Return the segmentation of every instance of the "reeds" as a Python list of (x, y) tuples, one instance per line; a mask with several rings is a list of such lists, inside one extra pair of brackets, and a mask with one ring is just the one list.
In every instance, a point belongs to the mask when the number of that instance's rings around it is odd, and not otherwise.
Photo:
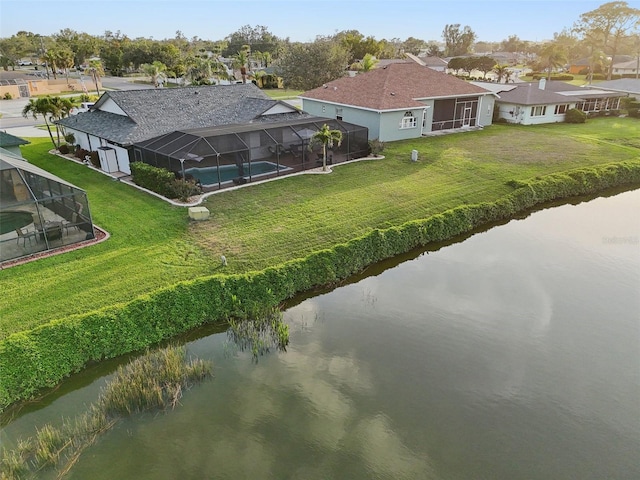
[(280, 351), (286, 351), (286, 347), (289, 342), (289, 327), (283, 320), (283, 315), (281, 311), (275, 307), (267, 310), (257, 312), (250, 316), (251, 318), (229, 320), (229, 328), (227, 331), (227, 336), (229, 340), (229, 344), (232, 344), (241, 351), (251, 351), (253, 360), (257, 362), (259, 356), (263, 355), (273, 349)]
[(102, 410), (109, 416), (120, 414), (126, 415), (156, 408), (164, 409), (168, 407), (175, 407), (181, 397), (183, 389), (187, 389), (204, 378), (211, 375), (211, 366), (205, 362), (198, 360), (186, 361), (184, 348), (175, 347), (156, 351), (135, 360), (124, 367), (119, 368), (111, 382), (104, 388), (99, 402)]
[(108, 430), (122, 417), (147, 410), (173, 408), (178, 404), (183, 392), (204, 379), (212, 375), (212, 363), (196, 359), (187, 359), (185, 347), (172, 346), (151, 352), (132, 361), (127, 365), (119, 367), (114, 376), (104, 387), (96, 403), (90, 405), (87, 411), (72, 420), (64, 420), (59, 428), (48, 424), (36, 430), (35, 438), (20, 439), (16, 448), (11, 450), (2, 448), (0, 452), (0, 480), (13, 480), (35, 478), (39, 472), (46, 468), (59, 467), (57, 478), (63, 478), (75, 463), (86, 448), (94, 443), (97, 437)]

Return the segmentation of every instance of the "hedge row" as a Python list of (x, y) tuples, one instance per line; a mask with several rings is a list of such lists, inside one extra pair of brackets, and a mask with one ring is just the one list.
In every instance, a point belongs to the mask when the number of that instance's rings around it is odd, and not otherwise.
[(615, 186), (640, 185), (640, 159), (544, 176), (528, 182), (510, 181), (513, 192), (495, 202), (458, 207), (422, 220), (411, 221), (399, 227), (373, 231), (351, 241), (266, 270), (240, 275), (218, 275), (181, 283), (122, 305), (54, 321), (33, 330), (11, 335), (0, 343), (0, 410), (16, 401), (34, 396), (41, 388), (54, 386), (67, 376), (82, 369), (87, 363), (139, 350), (208, 322), (223, 321), (231, 317), (242, 316), (260, 306), (273, 306), (298, 293), (342, 280), (374, 263), (431, 243), (451, 238), (492, 222), (508, 219), (518, 213), (549, 201), (599, 192)]

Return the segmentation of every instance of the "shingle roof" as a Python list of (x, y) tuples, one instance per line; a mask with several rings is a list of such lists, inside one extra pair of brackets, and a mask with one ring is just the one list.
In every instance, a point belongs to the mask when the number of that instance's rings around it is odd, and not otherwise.
[(324, 101), (345, 105), (352, 105), (379, 111), (399, 109), (413, 107), (424, 107), (424, 103), (418, 102), (417, 99), (454, 97), (468, 95), (479, 95), (488, 94), (488, 91), (453, 76), (413, 63), (392, 63), (383, 68), (379, 68), (351, 77), (344, 77), (330, 82), (323, 86), (304, 93), (299, 97)]
[[(167, 89), (156, 89), (106, 92), (98, 101), (91, 111), (61, 120), (62, 125), (107, 139), (112, 142), (123, 145), (127, 145), (180, 129), (188, 129), (233, 124), (241, 124), (256, 121), (266, 121), (259, 116), (280, 102), (271, 99), (253, 84), (232, 84), (234, 85), (201, 86)], [(113, 100), (128, 116), (99, 110), (109, 99)], [(276, 117), (282, 119), (282, 113)]]
[(9, 147), (22, 145), (29, 144), (30, 142), (21, 138), (7, 133), (3, 131), (0, 131), (0, 147)]
[(625, 78), (621, 79), (601, 82), (594, 86), (595, 88), (614, 91), (620, 92), (624, 92), (637, 95), (640, 94), (640, 79)]
[(528, 84), (524, 85), (520, 85), (508, 91), (499, 92), (499, 102), (510, 103), (520, 105), (535, 105), (558, 104), (567, 103), (570, 99), (558, 93), (551, 91), (539, 89), (538, 84)]
[(539, 88), (539, 83), (518, 84), (513, 90), (500, 92), (498, 101), (508, 103), (523, 105), (537, 105), (560, 104), (591, 98), (598, 98), (603, 96), (612, 97), (622, 96), (625, 94), (592, 89), (577, 86), (558, 81), (547, 81), (544, 85), (544, 89)]

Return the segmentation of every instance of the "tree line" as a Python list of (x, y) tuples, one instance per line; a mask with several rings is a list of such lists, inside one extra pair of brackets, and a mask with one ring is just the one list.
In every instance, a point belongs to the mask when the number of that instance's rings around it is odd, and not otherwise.
[[(218, 80), (233, 79), (230, 70), (242, 71), (242, 81), (246, 81), (247, 72), (257, 72), (273, 66), (288, 88), (308, 90), (344, 75), (347, 68), (355, 63), (361, 71), (372, 67), (371, 60), (402, 58), (408, 53), (447, 57), (464, 57), (474, 53), (478, 56), (497, 51), (520, 53), (536, 61), (535, 69), (551, 71), (578, 59), (589, 58), (588, 71), (592, 74), (599, 71), (611, 73), (611, 67), (617, 55), (625, 54), (640, 57), (640, 10), (631, 7), (625, 1), (612, 1), (581, 15), (573, 25), (555, 34), (552, 40), (545, 42), (524, 41), (514, 34), (500, 42), (480, 42), (471, 27), (448, 23), (441, 33), (442, 41), (426, 41), (412, 37), (402, 40), (396, 38), (378, 40), (371, 36), (365, 36), (357, 30), (342, 31), (330, 36), (319, 36), (312, 42), (300, 43), (275, 36), (264, 26), (244, 26), (221, 40), (207, 40), (196, 37), (188, 39), (178, 30), (173, 38), (158, 40), (143, 38), (131, 38), (120, 32), (107, 31), (100, 37), (66, 28), (50, 36), (21, 31), (8, 38), (0, 38), (0, 65), (6, 70), (14, 68), (23, 57), (43, 62), (54, 77), (59, 71), (67, 72), (74, 67), (87, 66), (90, 58), (94, 61), (92, 73), (95, 77), (105, 71), (114, 76), (143, 71), (157, 83), (167, 77), (185, 78), (190, 84), (214, 83)], [(477, 58), (474, 68), (486, 73), (496, 66)], [(469, 68), (469, 60), (450, 66), (456, 70)]]

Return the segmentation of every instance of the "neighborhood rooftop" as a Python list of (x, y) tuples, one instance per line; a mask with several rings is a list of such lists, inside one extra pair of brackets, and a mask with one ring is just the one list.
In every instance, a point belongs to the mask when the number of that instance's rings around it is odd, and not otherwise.
[(488, 94), (487, 90), (455, 77), (414, 63), (392, 63), (382, 68), (378, 68), (368, 72), (364, 75), (358, 75), (354, 77), (344, 77), (328, 83), (320, 87), (304, 93), (303, 98), (315, 99), (340, 105), (352, 105), (378, 111), (401, 109), (412, 107), (424, 107), (424, 103), (419, 102), (418, 99)]
[[(279, 111), (284, 112), (276, 116), (280, 120), (287, 115), (298, 117), (304, 114), (279, 101), (271, 99), (253, 84), (232, 84), (234, 85), (198, 86), (170, 89), (158, 89), (106, 92), (93, 107), (91, 112), (83, 113), (58, 121), (61, 125), (99, 136), (121, 145), (127, 145), (173, 131), (178, 127), (188, 129), (225, 125), (268, 121), (269, 119), (261, 116), (266, 112), (281, 105)], [(113, 101), (117, 106), (109, 107), (109, 100)], [(119, 107), (120, 112), (115, 113)]]

